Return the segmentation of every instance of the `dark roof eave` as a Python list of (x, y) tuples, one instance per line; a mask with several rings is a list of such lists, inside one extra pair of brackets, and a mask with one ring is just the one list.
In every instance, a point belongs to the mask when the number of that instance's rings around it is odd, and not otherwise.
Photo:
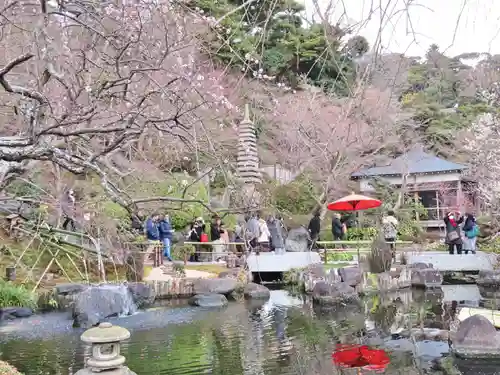
[[(358, 179), (366, 178), (383, 177), (393, 177), (402, 176), (402, 173), (386, 174), (369, 174), (353, 173), (355, 174), (351, 174), (351, 179), (355, 180)], [(427, 172), (409, 173), (408, 176), (423, 175), (436, 175), (454, 172), (458, 172), (461, 173), (464, 169), (468, 169), (466, 167), (462, 167), (464, 168), (450, 170), (440, 171)]]

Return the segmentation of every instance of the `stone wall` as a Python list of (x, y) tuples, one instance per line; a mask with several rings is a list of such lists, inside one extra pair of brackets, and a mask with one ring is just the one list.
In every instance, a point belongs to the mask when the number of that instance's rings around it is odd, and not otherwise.
[(151, 286), (154, 291), (157, 299), (166, 299), (180, 297), (190, 297), (194, 295), (193, 286), (195, 279), (185, 278), (173, 278), (172, 280), (166, 281), (147, 281), (143, 283)]

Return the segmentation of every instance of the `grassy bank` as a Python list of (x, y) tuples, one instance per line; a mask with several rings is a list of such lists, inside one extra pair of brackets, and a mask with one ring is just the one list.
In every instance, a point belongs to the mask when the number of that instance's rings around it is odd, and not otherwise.
[(22, 375), (16, 368), (3, 361), (0, 360), (0, 375)]
[(0, 283), (0, 308), (9, 307), (19, 307), (36, 308), (36, 299), (34, 295), (27, 289), (24, 286), (15, 284), (1, 280)]

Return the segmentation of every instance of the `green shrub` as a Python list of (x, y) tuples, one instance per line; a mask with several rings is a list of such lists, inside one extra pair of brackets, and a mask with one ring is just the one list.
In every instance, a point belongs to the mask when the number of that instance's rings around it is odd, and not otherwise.
[(328, 261), (340, 261), (345, 262), (354, 260), (353, 259), (353, 255), (345, 252), (329, 252), (328, 255)]
[(305, 179), (299, 178), (288, 184), (277, 186), (274, 191), (272, 198), (274, 207), (279, 211), (289, 213), (294, 215), (297, 214), (310, 214), (315, 208), (317, 204), (313, 185)]
[(192, 245), (185, 244), (181, 245), (177, 244), (173, 246), (172, 251), (172, 258), (175, 260), (184, 260), (189, 257), (189, 256), (195, 252), (195, 247)]
[(181, 264), (175, 263), (173, 266), (173, 270), (177, 275), (179, 277), (184, 277), (186, 274), (185, 268), (183, 264)]
[(351, 241), (355, 241), (372, 240), (376, 237), (378, 232), (376, 228), (372, 227), (369, 227), (365, 228), (351, 228), (347, 230), (346, 236), (346, 240)]
[(384, 272), (389, 271), (392, 265), (392, 252), (389, 244), (386, 243), (384, 238), (381, 235), (373, 240), (371, 247), (371, 251), (367, 258), (370, 273), (380, 273)]
[(10, 282), (0, 281), (0, 308), (11, 307), (19, 307), (36, 308), (36, 301), (35, 296), (22, 285), (16, 285)]

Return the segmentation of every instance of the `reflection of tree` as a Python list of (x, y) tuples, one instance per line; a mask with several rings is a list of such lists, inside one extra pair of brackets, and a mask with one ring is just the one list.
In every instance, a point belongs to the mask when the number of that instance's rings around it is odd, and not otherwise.
[(124, 354), (127, 359), (127, 364), (130, 369), (138, 373), (152, 373), (150, 374), (170, 373), (174, 374), (181, 368), (185, 371), (190, 368), (201, 373), (205, 370), (210, 369), (211, 365), (209, 355), (209, 349), (211, 341), (210, 333), (207, 328), (200, 324), (190, 324), (188, 325), (169, 326), (168, 331), (164, 329), (157, 329), (133, 332), (133, 338)]
[(215, 374), (226, 375), (243, 374), (243, 364), (241, 356), (241, 347), (240, 338), (237, 334), (225, 335), (220, 329), (214, 328), (211, 331), (213, 351), (212, 368), (212, 373)]
[(30, 341), (29, 345), (23, 340), (15, 340), (9, 341), (7, 345), (1, 345), (1, 358), (16, 367), (21, 373), (34, 374), (47, 374), (58, 375), (67, 374), (70, 367), (75, 366), (83, 366), (82, 358), (78, 358), (81, 353), (77, 348), (81, 345), (78, 339), (71, 337), (66, 337), (55, 340), (42, 340)]
[(398, 301), (391, 301), (387, 303), (386, 301), (382, 301), (378, 295), (375, 295), (372, 300), (372, 307), (370, 311), (370, 315), (375, 323), (375, 327), (382, 331), (383, 333), (387, 334), (391, 334), (391, 326), (395, 323), (395, 319), (398, 311), (402, 304)]

